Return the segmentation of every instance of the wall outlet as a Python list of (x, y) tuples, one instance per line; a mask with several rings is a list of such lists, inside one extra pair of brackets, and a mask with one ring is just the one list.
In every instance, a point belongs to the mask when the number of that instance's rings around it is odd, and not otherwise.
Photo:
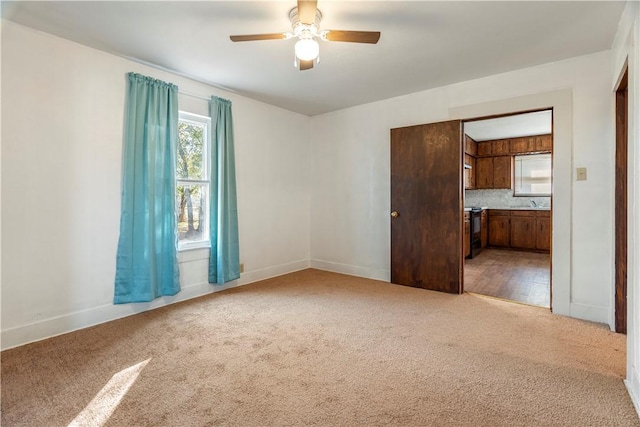
[(240, 273), (243, 273), (244, 271), (244, 265), (245, 264), (241, 263), (240, 264), (239, 270), (240, 268)]
[(578, 167), (580, 168), (576, 168), (577, 176), (576, 180), (579, 181), (586, 181), (587, 179), (587, 168), (585, 167)]

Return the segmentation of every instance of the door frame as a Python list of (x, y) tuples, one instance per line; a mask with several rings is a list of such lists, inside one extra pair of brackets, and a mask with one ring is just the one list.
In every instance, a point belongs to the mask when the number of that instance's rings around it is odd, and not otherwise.
[[(553, 171), (555, 140), (554, 136), (555, 124), (554, 119), (555, 115), (553, 106), (540, 108), (527, 109), (514, 112), (494, 114), (461, 119), (462, 123), (463, 135), (464, 138), (464, 127), (465, 123), (470, 122), (479, 121), (511, 116), (544, 111), (551, 111), (551, 124), (552, 146), (551, 154), (552, 170), (552, 190), (553, 188), (554, 175)], [(553, 189), (550, 198), (550, 210), (552, 214), (550, 224), (550, 251), (549, 274), (549, 310), (553, 313), (553, 227), (553, 207), (554, 193)], [(462, 271), (464, 276), (464, 261), (463, 263)], [(463, 191), (463, 202), (464, 200), (464, 189)], [(512, 179), (513, 175), (514, 171), (512, 171)]]

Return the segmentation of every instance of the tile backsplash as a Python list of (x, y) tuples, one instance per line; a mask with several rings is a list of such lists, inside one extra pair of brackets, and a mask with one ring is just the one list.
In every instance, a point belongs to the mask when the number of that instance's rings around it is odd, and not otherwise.
[(484, 189), (482, 190), (465, 190), (465, 207), (469, 207), (476, 206), (492, 208), (515, 207), (529, 207), (531, 199), (539, 206), (550, 207), (550, 197), (513, 197), (513, 190), (508, 190)]

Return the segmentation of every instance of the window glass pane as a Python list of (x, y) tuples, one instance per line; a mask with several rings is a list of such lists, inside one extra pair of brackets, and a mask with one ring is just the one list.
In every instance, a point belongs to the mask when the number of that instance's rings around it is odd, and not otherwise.
[(208, 241), (208, 228), (206, 212), (207, 207), (206, 204), (208, 188), (208, 184), (185, 184), (179, 183), (177, 187), (177, 199), (176, 204), (178, 223), (178, 236), (179, 244), (191, 242)]
[(552, 173), (551, 158), (551, 154), (540, 154), (538, 155), (531, 155), (515, 156), (515, 169), (514, 173), (515, 183), (515, 195), (542, 195), (547, 196), (551, 194)]
[(205, 126), (202, 124), (180, 121), (178, 125), (179, 136), (178, 141), (177, 166), (177, 177), (184, 179), (203, 179), (203, 144), (205, 132), (204, 133)]

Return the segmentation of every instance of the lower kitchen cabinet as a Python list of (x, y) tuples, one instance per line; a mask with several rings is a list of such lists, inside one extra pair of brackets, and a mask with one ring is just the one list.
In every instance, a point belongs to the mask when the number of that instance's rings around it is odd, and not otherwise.
[(508, 248), (524, 250), (550, 251), (551, 241), (551, 215), (550, 211), (531, 210), (489, 210), (488, 219), (488, 246), (500, 248)]
[(536, 249), (546, 251), (550, 251), (551, 245), (551, 223), (550, 212), (549, 211), (545, 212), (536, 212)]
[(534, 211), (511, 211), (510, 234), (510, 247), (517, 249), (536, 249), (536, 230), (535, 226), (536, 222)]
[(489, 227), (488, 245), (496, 247), (510, 247), (510, 211), (506, 210), (490, 210), (488, 218), (488, 229)]
[(470, 230), (470, 224), (471, 224), (469, 212), (464, 212), (464, 236), (463, 251), (463, 255), (466, 259), (471, 253)]
[(481, 248), (484, 249), (488, 244), (488, 217), (487, 210), (483, 210), (481, 214)]

